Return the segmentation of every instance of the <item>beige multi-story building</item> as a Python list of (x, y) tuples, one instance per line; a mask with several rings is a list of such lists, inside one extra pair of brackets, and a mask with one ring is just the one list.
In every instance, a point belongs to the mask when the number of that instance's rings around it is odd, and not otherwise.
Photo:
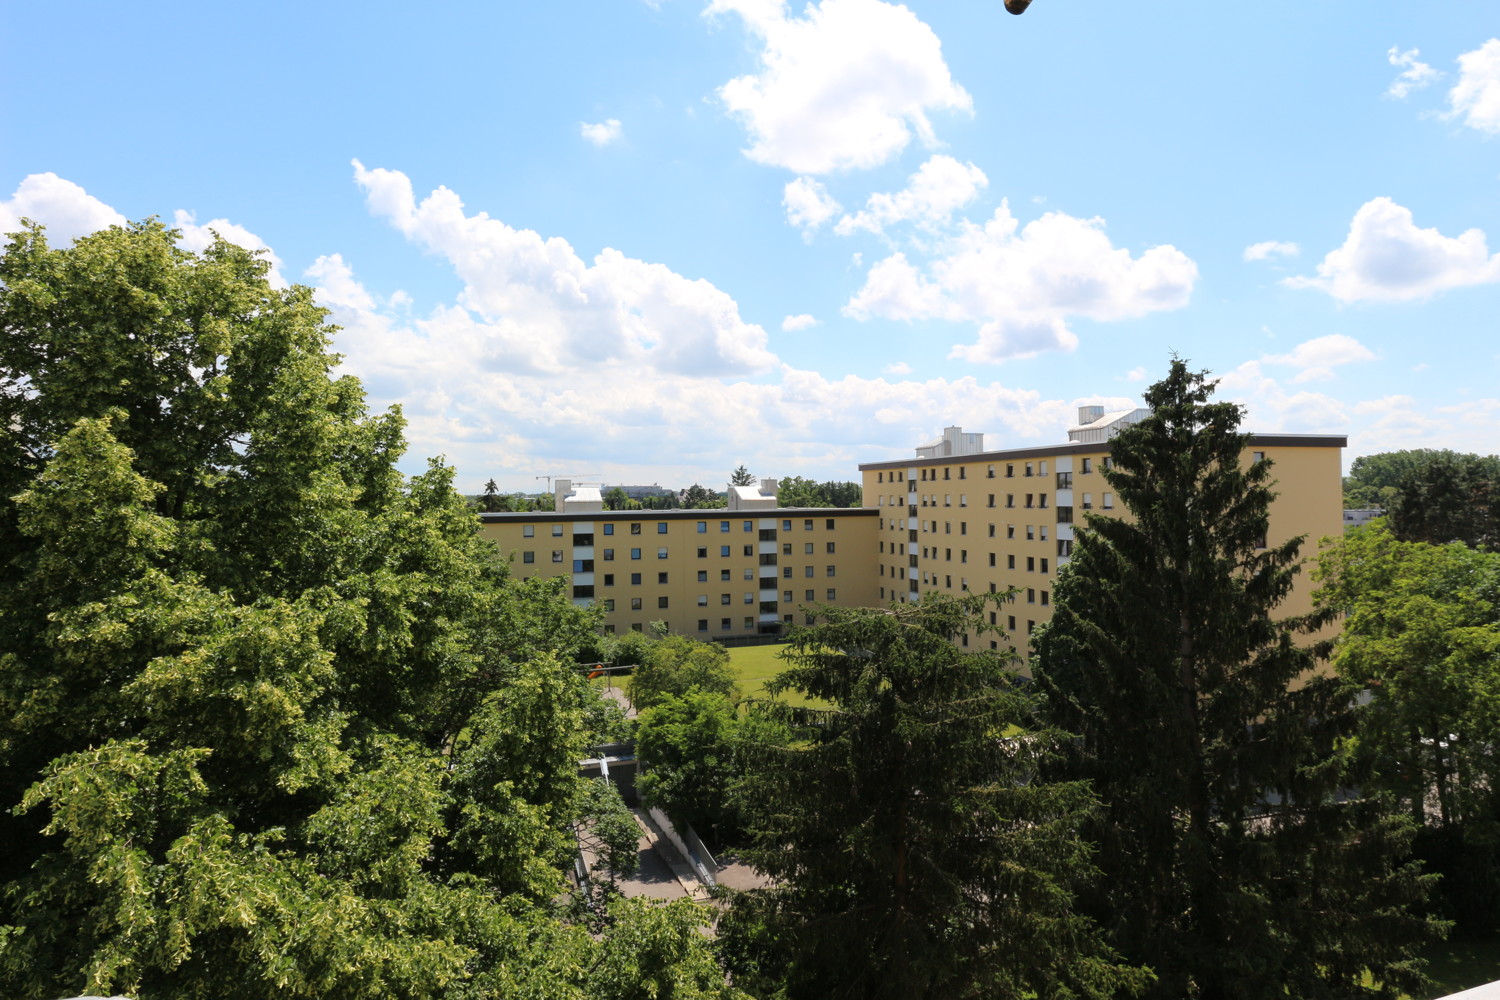
[[(1013, 599), (991, 615), (991, 624), (1003, 630), (1005, 638), (988, 636), (981, 640), (996, 648), (1013, 644), (1024, 656), (1028, 635), (1051, 617), (1055, 575), (1070, 559), (1075, 531), (1087, 512), (1108, 516), (1127, 516), (1100, 473), (1110, 465), (1110, 440), (1119, 429), (1148, 415), (1143, 409), (1105, 414), (1101, 407), (1083, 407), (1065, 445), (986, 452), (965, 446), (960, 428), (947, 428), (944, 438), (920, 447), (916, 459), (861, 465), (865, 506), (878, 510), (876, 560), (877, 598), (881, 603), (913, 601), (928, 592), (1015, 592)], [(1320, 540), (1342, 532), (1341, 451), (1348, 439), (1339, 435), (1253, 435), (1243, 457), (1245, 463), (1272, 459), (1277, 497), (1271, 506), (1268, 545), (1305, 535), (1304, 556), (1316, 555)], [(1311, 583), (1304, 572), (1281, 612), (1288, 616), (1307, 613), (1312, 608)], [(959, 640), (966, 645), (980, 637), (966, 636)]]
[[(1071, 554), (1075, 528), (1086, 511), (1113, 517), (1126, 515), (1100, 473), (1110, 462), (1110, 440), (1119, 429), (1147, 415), (1142, 409), (1106, 413), (1099, 407), (1083, 407), (1066, 444), (984, 452), (982, 435), (951, 427), (910, 459), (861, 465), (864, 507), (849, 509), (791, 509), (775, 506), (775, 481), (730, 490), (727, 510), (606, 511), (596, 489), (557, 481), (554, 512), (483, 514), (482, 529), (510, 559), (517, 576), (566, 576), (574, 602), (603, 604), (606, 631), (640, 630), (660, 619), (675, 633), (711, 639), (777, 635), (787, 623), (808, 621), (809, 605), (878, 606), (915, 600), (925, 593), (1015, 592), (1013, 599), (991, 614), (1002, 635), (966, 636), (959, 640), (1026, 649), (1028, 634), (1051, 617), (1054, 579)], [(1327, 435), (1255, 435), (1243, 461), (1273, 460), (1277, 497), (1271, 508), (1268, 544), (1306, 535), (1305, 555), (1316, 555), (1319, 540), (1342, 533), (1341, 451), (1347, 438)], [(1289, 616), (1311, 610), (1311, 585), (1305, 572), (1283, 610)]]
[[(786, 623), (808, 621), (810, 605), (869, 606), (879, 603), (870, 556), (876, 545), (877, 510), (777, 508), (773, 493), (743, 487), (730, 489), (730, 509), (608, 512), (597, 500), (596, 492), (559, 481), (554, 513), (489, 513), (481, 515), (483, 535), (496, 542), (518, 576), (566, 576), (574, 603), (598, 602), (605, 610), (605, 631), (643, 630), (650, 622), (663, 621), (672, 632), (712, 640), (779, 634)], [(774, 481), (761, 486), (774, 492)]]

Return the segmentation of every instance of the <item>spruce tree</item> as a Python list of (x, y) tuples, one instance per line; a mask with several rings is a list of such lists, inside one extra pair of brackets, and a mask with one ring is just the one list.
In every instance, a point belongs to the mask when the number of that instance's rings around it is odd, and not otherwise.
[(960, 634), (990, 631), (983, 617), (1000, 597), (928, 595), (922, 603), (884, 609), (819, 607), (820, 625), (793, 629), (785, 655), (790, 667), (766, 687), (772, 694), (795, 690), (831, 708), (799, 710), (783, 702), (759, 703), (760, 711), (791, 727), (789, 739), (748, 747), (740, 799), (754, 843), (745, 856), (773, 879), (772, 887), (738, 896), (721, 931), (739, 985), (789, 998), (1019, 997), (1026, 996), (1109, 997), (1138, 986), (1146, 976), (1115, 964), (1094, 926), (1072, 909), (1072, 886), (1091, 871), (1090, 850), (1077, 833), (1094, 800), (1083, 783), (1036, 781), (1037, 770), (1065, 737), (1054, 730), (1020, 731), (1034, 707), (1009, 658), (989, 650), (968, 651), (955, 644)]
[(1210, 401), (1216, 385), (1175, 358), (1168, 376), (1145, 393), (1152, 416), (1114, 437), (1106, 479), (1130, 513), (1121, 519), (1090, 515), (1055, 589), (1056, 617), (1036, 638), (1036, 669), (1053, 722), (1079, 735), (1067, 775), (1091, 779), (1105, 806), (1097, 827), (1102, 875), (1088, 901), (1127, 960), (1149, 965), (1159, 976), (1150, 996), (1168, 998), (1320, 997), (1358, 995), (1367, 968), (1377, 980), (1372, 995), (1395, 996), (1422, 981), (1411, 953), (1434, 928), (1409, 910), (1424, 898), (1429, 879), (1401, 863), (1414, 830), (1379, 797), (1358, 795), (1360, 775), (1345, 738), (1352, 728), (1353, 700), (1335, 678), (1318, 674), (1316, 635), (1327, 615), (1277, 620), (1275, 610), (1294, 585), (1303, 538), (1266, 543), (1272, 493), (1271, 462), (1247, 462), (1240, 405)]

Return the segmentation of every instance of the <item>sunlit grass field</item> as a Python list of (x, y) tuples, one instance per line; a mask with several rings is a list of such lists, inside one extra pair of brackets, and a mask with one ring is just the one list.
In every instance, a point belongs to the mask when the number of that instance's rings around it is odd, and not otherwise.
[[(786, 645), (780, 643), (766, 645), (729, 647), (730, 664), (735, 673), (742, 696), (747, 699), (765, 697), (764, 684), (785, 668), (785, 662), (778, 657)], [(794, 706), (826, 707), (826, 703), (806, 698), (795, 692), (785, 692), (780, 699)]]

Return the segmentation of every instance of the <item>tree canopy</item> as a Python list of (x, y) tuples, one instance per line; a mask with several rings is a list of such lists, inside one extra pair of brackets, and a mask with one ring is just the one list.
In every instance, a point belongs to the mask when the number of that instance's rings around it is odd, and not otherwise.
[(782, 702), (760, 703), (757, 709), (792, 726), (792, 738), (748, 747), (742, 803), (754, 844), (746, 855), (775, 881), (772, 887), (738, 896), (722, 930), (740, 982), (782, 985), (790, 998), (1046, 995), (1109, 996), (1146, 978), (1114, 964), (1090, 923), (1072, 910), (1071, 887), (1091, 870), (1089, 851), (1077, 830), (1094, 803), (1084, 783), (1036, 781), (1039, 764), (1058, 751), (1063, 734), (1047, 729), (1018, 732), (1033, 710), (1010, 662), (997, 653), (962, 651), (953, 640), (968, 630), (988, 631), (983, 613), (997, 597), (929, 595), (922, 603), (882, 609), (819, 608), (823, 624), (792, 629), (785, 655), (789, 667), (766, 687), (773, 693), (795, 690), (834, 706), (822, 711), (795, 709)]
[[(631, 917), (597, 941), (553, 912), (587, 788), (576, 773), (596, 698), (573, 668), (573, 651), (593, 635), (595, 615), (564, 600), (555, 581), (510, 581), (443, 465), (408, 479), (394, 465), (404, 446), (400, 412), (368, 413), (357, 381), (336, 375), (328, 327), (308, 288), (272, 289), (264, 259), (219, 239), (199, 254), (180, 249), (174, 232), (153, 221), (103, 231), (55, 249), (35, 227), (16, 236), (0, 262), (0, 560), (0, 992), (17, 998), (118, 992), (140, 997), (326, 998), (632, 995), (645, 979), (619, 980), (621, 935), (694, 925), (674, 915)], [(705, 955), (693, 930), (663, 953), (691, 966)], [(719, 987), (693, 972), (705, 996)]]
[(1087, 900), (1127, 959), (1150, 966), (1159, 977), (1150, 995), (1165, 998), (1342, 995), (1356, 990), (1371, 969), (1381, 996), (1418, 985), (1410, 957), (1431, 926), (1412, 912), (1430, 881), (1402, 862), (1414, 828), (1378, 795), (1346, 795), (1367, 776), (1347, 753), (1353, 702), (1335, 677), (1315, 676), (1315, 632), (1330, 614), (1283, 620), (1274, 616), (1298, 572), (1301, 538), (1264, 547), (1273, 490), (1271, 462), (1247, 463), (1239, 405), (1211, 401), (1214, 383), (1175, 358), (1168, 376), (1144, 394), (1152, 415), (1114, 437), (1106, 479), (1129, 512), (1128, 519), (1089, 515), (1054, 591), (1055, 618), (1036, 638), (1036, 668), (1052, 721), (1080, 736), (1065, 774), (1092, 781), (1106, 807), (1096, 828), (1103, 876)]

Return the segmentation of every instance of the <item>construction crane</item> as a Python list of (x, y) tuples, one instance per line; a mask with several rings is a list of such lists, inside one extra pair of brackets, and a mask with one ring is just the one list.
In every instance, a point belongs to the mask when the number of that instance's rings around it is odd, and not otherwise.
[(549, 493), (552, 489), (554, 479), (564, 479), (574, 481), (577, 486), (577, 481), (591, 477), (596, 477), (600, 474), (594, 473), (579, 474), (545, 475), (534, 476), (534, 479), (547, 481)]

